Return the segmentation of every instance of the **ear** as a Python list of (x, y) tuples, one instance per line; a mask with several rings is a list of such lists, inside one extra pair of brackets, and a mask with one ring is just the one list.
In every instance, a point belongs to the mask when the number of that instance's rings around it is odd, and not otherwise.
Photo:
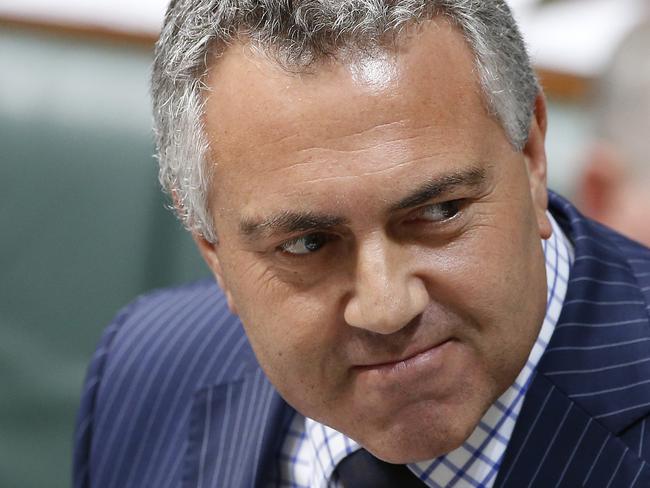
[(609, 145), (605, 143), (595, 143), (589, 150), (584, 166), (578, 178), (576, 199), (582, 211), (589, 217), (605, 223), (610, 223), (613, 209), (617, 206), (618, 193), (625, 178), (625, 172), (619, 154)]
[(223, 271), (218, 253), (218, 243), (213, 243), (207, 240), (201, 235), (193, 233), (192, 236), (204, 260), (212, 272), (219, 286), (225, 294), (230, 311), (234, 314), (237, 314), (237, 310), (231, 292), (224, 279)]
[(547, 113), (545, 96), (540, 92), (537, 96), (535, 103), (535, 110), (528, 139), (523, 151), (528, 174), (530, 189), (540, 237), (547, 240), (551, 235), (552, 228), (546, 212), (548, 207), (547, 178), (547, 163), (545, 149), (545, 141), (547, 125)]

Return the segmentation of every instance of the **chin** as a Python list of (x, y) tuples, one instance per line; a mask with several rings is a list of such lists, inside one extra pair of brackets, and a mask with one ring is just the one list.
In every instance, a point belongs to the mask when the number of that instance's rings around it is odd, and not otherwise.
[(444, 425), (434, 430), (430, 428), (408, 429), (412, 433), (407, 433), (406, 429), (402, 429), (398, 432), (389, 432), (372, 442), (360, 443), (376, 457), (386, 462), (394, 464), (406, 464), (431, 460), (453, 451), (463, 444), (475, 429), (476, 424), (464, 425)]

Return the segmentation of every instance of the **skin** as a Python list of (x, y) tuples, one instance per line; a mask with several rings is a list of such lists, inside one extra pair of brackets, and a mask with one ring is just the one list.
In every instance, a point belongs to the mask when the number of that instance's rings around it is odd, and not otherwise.
[(587, 155), (587, 160), (578, 179), (576, 198), (580, 208), (586, 215), (645, 245), (650, 247), (650, 226), (646, 225), (650, 211), (650, 193), (648, 189), (650, 177), (647, 171), (640, 171), (627, 161), (619, 149), (609, 143), (602, 141), (593, 145)]
[(397, 54), (385, 54), (371, 60), (328, 61), (308, 74), (289, 74), (243, 44), (232, 46), (215, 64), (207, 81), (214, 94), (208, 101), (205, 123), (215, 165), (210, 205), (220, 242), (214, 245), (195, 235), (200, 250), (227, 295), (232, 310), (239, 315), (262, 368), (284, 398), (301, 413), (341, 431), (387, 462), (404, 463), (434, 458), (459, 446), (471, 433), (488, 407), (511, 385), (527, 359), (545, 314), (546, 282), (541, 240), (552, 233), (546, 216), (545, 105), (540, 95), (528, 145), (521, 153), (513, 150), (499, 124), (487, 114), (473, 66), (472, 56), (461, 35), (442, 19), (423, 24), (401, 40)]

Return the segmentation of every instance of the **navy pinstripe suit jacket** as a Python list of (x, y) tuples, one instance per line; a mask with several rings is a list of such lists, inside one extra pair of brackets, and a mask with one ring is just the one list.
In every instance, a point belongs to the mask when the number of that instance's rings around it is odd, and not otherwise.
[[(77, 488), (259, 487), (272, 478), (284, 431), (293, 413), (261, 372), (237, 318), (229, 314), (223, 297), (213, 281), (204, 281), (178, 289), (159, 291), (140, 298), (122, 311), (106, 331), (93, 358), (84, 387), (75, 440), (74, 483)], [(564, 306), (557, 328), (535, 374), (496, 481), (496, 487), (650, 487), (650, 426), (647, 421), (650, 414), (650, 251), (580, 216), (567, 202), (551, 194), (551, 211), (575, 245), (576, 257)]]

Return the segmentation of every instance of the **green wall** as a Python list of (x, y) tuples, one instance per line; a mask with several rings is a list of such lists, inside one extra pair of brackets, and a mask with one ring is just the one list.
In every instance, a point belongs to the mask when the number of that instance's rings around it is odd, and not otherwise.
[(0, 31), (0, 487), (25, 488), (70, 486), (72, 431), (85, 369), (102, 331), (117, 310), (143, 291), (208, 275), (190, 240), (169, 211), (158, 187), (152, 142), (147, 83), (151, 53), (133, 48), (50, 38), (5, 29)]

